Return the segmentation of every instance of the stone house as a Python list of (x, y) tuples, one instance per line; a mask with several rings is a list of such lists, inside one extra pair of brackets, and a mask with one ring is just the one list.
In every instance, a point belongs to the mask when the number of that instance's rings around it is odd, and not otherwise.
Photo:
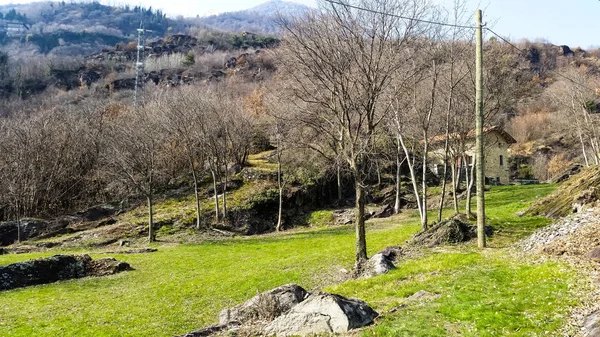
[[(484, 128), (485, 173), (486, 179), (489, 183), (506, 184), (510, 182), (510, 169), (507, 161), (509, 153), (509, 147), (517, 141), (512, 136), (500, 127), (496, 126)], [(475, 155), (475, 131), (472, 130), (464, 137), (458, 134), (450, 134), (450, 149), (449, 158), (457, 161), (457, 165), (464, 168), (464, 163), (462, 159), (463, 149), (464, 147), (465, 161), (469, 168), (473, 166), (473, 159)], [(430, 154), (431, 169), (433, 173), (439, 176), (443, 175), (443, 166), (445, 135), (441, 135), (430, 138), (431, 156)], [(461, 180), (464, 175), (460, 174)]]

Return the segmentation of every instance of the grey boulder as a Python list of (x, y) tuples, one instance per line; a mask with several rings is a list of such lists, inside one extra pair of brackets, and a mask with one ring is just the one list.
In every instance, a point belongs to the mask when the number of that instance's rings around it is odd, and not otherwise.
[(377, 253), (370, 258), (363, 266), (360, 273), (360, 277), (367, 278), (376, 276), (382, 274), (388, 273), (390, 270), (395, 269), (395, 267), (391, 259), (390, 259), (381, 253)]
[(262, 320), (271, 320), (276, 317), (289, 310), (294, 306), (301, 302), (306, 298), (308, 294), (305, 289), (295, 284), (287, 284), (260, 294), (241, 304), (231, 308), (226, 309), (220, 312), (219, 317), (219, 325), (241, 325), (255, 321)]
[(582, 334), (586, 337), (600, 337), (600, 310), (591, 314), (585, 318), (584, 323)]
[(310, 296), (304, 301), (294, 307), (286, 313), (278, 317), (266, 327), (264, 331), (266, 335), (287, 336), (297, 335), (304, 336), (312, 334), (331, 333), (341, 333), (368, 325), (373, 323), (378, 314), (362, 300), (346, 298), (342, 296), (328, 293), (318, 293)]

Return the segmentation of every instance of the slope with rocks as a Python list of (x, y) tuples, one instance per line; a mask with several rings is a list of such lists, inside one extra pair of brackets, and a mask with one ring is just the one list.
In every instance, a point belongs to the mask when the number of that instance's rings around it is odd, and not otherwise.
[(583, 208), (596, 205), (600, 197), (600, 166), (594, 166), (586, 169), (573, 176), (563, 183), (550, 195), (534, 203), (526, 212), (531, 215), (543, 215), (549, 217), (557, 218), (562, 217), (574, 212), (580, 212)]

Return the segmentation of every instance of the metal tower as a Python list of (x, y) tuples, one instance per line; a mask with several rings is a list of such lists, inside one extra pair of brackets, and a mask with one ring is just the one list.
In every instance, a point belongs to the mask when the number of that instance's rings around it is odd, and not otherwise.
[(148, 32), (153, 32), (150, 30), (146, 30), (144, 27), (143, 21), (141, 21), (139, 30), (137, 28), (138, 34), (137, 52), (136, 67), (135, 87), (134, 96), (134, 106), (137, 106), (138, 97), (142, 98), (141, 97), (145, 80), (144, 76), (145, 58), (145, 45), (146, 41), (145, 34)]

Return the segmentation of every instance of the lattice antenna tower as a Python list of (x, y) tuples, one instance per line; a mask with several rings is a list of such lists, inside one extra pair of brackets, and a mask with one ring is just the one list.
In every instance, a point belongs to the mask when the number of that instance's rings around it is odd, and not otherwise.
[(135, 84), (134, 97), (134, 106), (137, 106), (138, 100), (141, 96), (145, 80), (144, 76), (145, 60), (145, 55), (146, 33), (153, 31), (144, 28), (143, 19), (140, 23), (140, 28), (137, 29), (138, 33), (137, 54), (136, 62), (135, 66), (136, 70)]

